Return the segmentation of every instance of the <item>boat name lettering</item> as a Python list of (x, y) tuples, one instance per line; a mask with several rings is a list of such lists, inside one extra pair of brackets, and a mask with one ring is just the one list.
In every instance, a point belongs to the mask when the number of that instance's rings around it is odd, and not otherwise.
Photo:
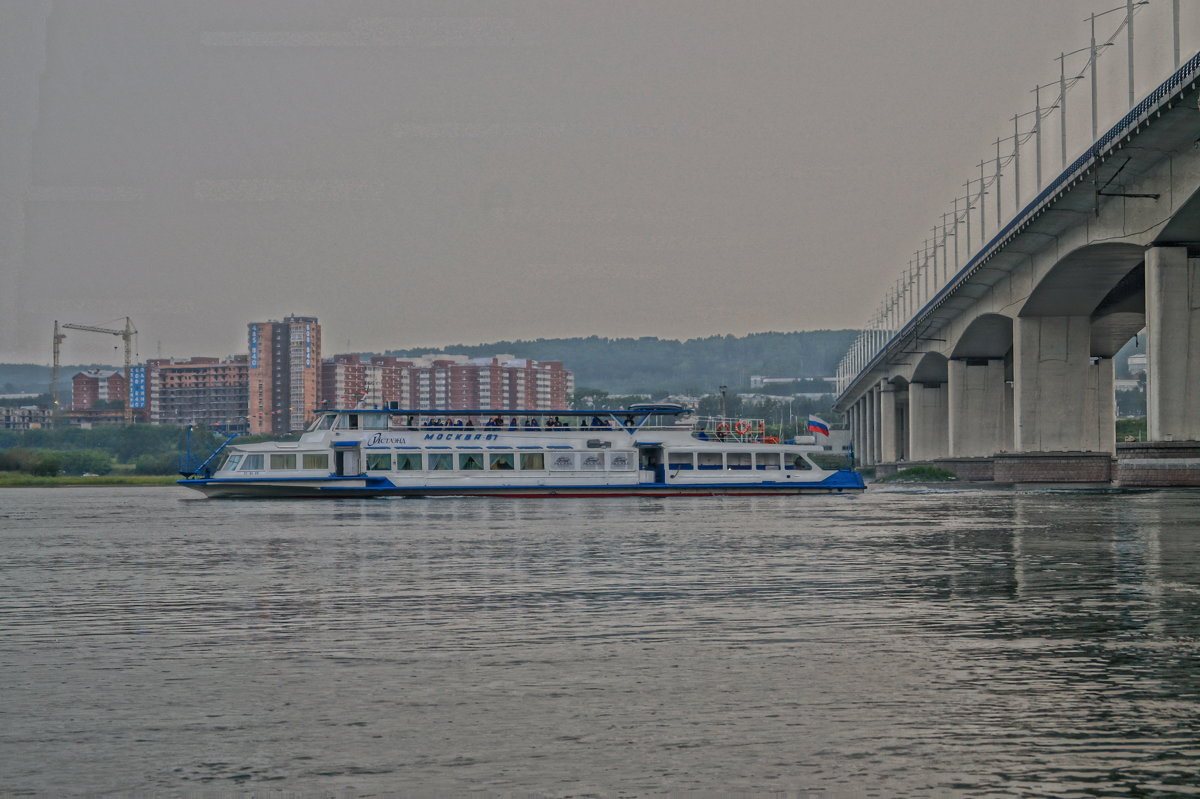
[(374, 433), (364, 442), (368, 446), (391, 445), (403, 445), (407, 443), (407, 437), (380, 433)]
[(466, 441), (475, 440), (493, 440), (499, 437), (495, 434), (467, 433), (430, 433), (425, 435), (425, 440), (462, 440)]

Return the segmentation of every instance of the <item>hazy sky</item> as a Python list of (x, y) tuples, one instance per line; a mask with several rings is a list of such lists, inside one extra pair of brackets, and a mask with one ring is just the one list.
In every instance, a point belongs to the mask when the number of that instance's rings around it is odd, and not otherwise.
[[(140, 331), (141, 356), (224, 355), (245, 350), (245, 323), (295, 313), (319, 316), (328, 352), (571, 335), (680, 337), (859, 325), (996, 143), (1012, 131), (1012, 114), (1032, 108), (1032, 86), (1058, 80), (1057, 54), (1088, 45), (1086, 15), (1119, 5), (1113, 0), (585, 0), (437, 0), (0, 0), (0, 360), (49, 361), (52, 320), (111, 324), (128, 313)], [(1139, 95), (1164, 78), (1170, 61), (1169, 0), (1153, 0), (1137, 18)], [(1102, 58), (1106, 122), (1123, 110), (1124, 39)], [(65, 345), (65, 361), (114, 360), (116, 340), (74, 333)], [(1070, 94), (1071, 158), (1086, 144), (1087, 90)], [(1184, 0), (1185, 57), (1197, 49), (1200, 3)], [(1047, 173), (1058, 164), (1058, 132), (1046, 129)], [(1122, 16), (1112, 13), (1097, 24), (1105, 39)]]

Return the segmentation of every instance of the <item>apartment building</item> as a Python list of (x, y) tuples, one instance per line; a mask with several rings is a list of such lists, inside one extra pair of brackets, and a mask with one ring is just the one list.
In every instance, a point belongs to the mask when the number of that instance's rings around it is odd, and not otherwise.
[(288, 316), (281, 321), (254, 322), (248, 325), (248, 416), (250, 433), (284, 434), (305, 428), (320, 400), (321, 356), (321, 329), (316, 317)]
[(248, 428), (249, 367), (247, 355), (223, 359), (212, 357), (194, 357), (186, 360), (164, 359), (149, 360), (146, 364), (149, 421), (154, 424), (183, 425), (206, 425), (233, 432), (245, 432)]
[(559, 361), (541, 362), (504, 355), (472, 359), (464, 355), (438, 355), (400, 359), (394, 356), (377, 356), (364, 363), (357, 355), (338, 356), (322, 364), (322, 407), (354, 407), (361, 403), (368, 407), (380, 407), (391, 402), (402, 408), (423, 409), (449, 409), (542, 410), (567, 408), (574, 385), (573, 375)]

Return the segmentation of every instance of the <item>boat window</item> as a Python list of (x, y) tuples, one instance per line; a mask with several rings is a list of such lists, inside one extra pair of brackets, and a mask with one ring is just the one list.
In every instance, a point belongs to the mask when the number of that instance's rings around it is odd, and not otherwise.
[(488, 455), (489, 465), (489, 469), (494, 470), (513, 470), (515, 467), (515, 457), (513, 453), (492, 453)]
[(366, 458), (368, 471), (386, 471), (391, 469), (391, 462), (392, 458), (391, 453), (368, 452)]
[(794, 452), (786, 452), (784, 455), (785, 468), (789, 470), (810, 470), (813, 468), (811, 463), (800, 453)]
[(321, 470), (328, 470), (329, 466), (328, 453), (302, 453), (302, 465), (304, 469)]
[(460, 470), (483, 470), (482, 453), (460, 453), (458, 457)]
[(401, 471), (414, 470), (421, 470), (421, 455), (418, 453), (397, 453), (396, 458), (396, 469)]
[(243, 456), (239, 453), (237, 453), (228, 455), (221, 469), (231, 471), (236, 470)]
[(684, 470), (691, 470), (694, 466), (692, 453), (668, 452), (668, 468), (673, 471)]
[(290, 470), (296, 468), (296, 453), (274, 453), (270, 455), (270, 468), (274, 470)]
[(580, 455), (580, 468), (583, 470), (603, 470), (604, 466), (603, 459), (603, 454), (599, 452), (587, 452)]
[(550, 469), (555, 471), (574, 470), (576, 467), (576, 455), (572, 453), (557, 452), (551, 453), (550, 462)]
[(607, 454), (608, 464), (608, 469), (620, 471), (632, 470), (634, 467), (634, 460), (629, 453), (619, 452), (611, 452)]
[(315, 430), (327, 430), (332, 428), (335, 417), (335, 414), (324, 414), (317, 420), (312, 429)]
[(448, 453), (432, 453), (428, 455), (429, 461), (429, 470), (453, 470), (453, 461), (452, 456)]
[(699, 452), (697, 456), (698, 463), (697, 468), (701, 470), (718, 470), (723, 469), (723, 458), (722, 453), (716, 452)]
[(755, 465), (758, 470), (780, 470), (780, 453), (776, 452), (759, 452), (755, 454)]
[(349, 429), (354, 430), (359, 429), (359, 414), (343, 414), (338, 416), (335, 426), (336, 429)]
[(727, 468), (733, 470), (748, 470), (752, 468), (751, 461), (751, 454), (748, 452), (731, 452), (726, 455), (727, 461)]
[(384, 430), (388, 429), (388, 416), (384, 414), (363, 414), (361, 418), (362, 424), (362, 429), (367, 430)]
[(260, 453), (246, 455), (242, 464), (241, 470), (248, 471), (262, 470), (264, 467), (264, 456)]
[(521, 453), (520, 458), (520, 465), (522, 470), (544, 470), (545, 466), (544, 453)]

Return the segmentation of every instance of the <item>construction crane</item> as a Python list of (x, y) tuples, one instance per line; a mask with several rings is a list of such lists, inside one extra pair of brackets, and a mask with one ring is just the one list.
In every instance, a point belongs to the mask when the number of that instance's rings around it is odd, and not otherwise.
[(59, 324), (56, 319), (54, 323), (53, 348), (53, 361), (50, 385), (51, 407), (51, 412), (55, 418), (59, 412), (59, 393), (58, 389), (60, 366), (61, 343), (65, 340), (66, 336), (60, 332)]
[[(119, 336), (124, 340), (124, 374), (126, 382), (126, 398), (124, 404), (124, 425), (132, 425), (131, 371), (133, 338), (137, 333), (129, 317), (125, 317), (125, 325), (123, 329), (113, 329), (70, 323), (63, 324), (61, 328)], [(53, 406), (56, 411), (58, 404), (57, 384), (60, 367), (60, 358), (61, 342), (67, 337), (60, 332), (59, 323), (55, 320), (51, 393)]]

